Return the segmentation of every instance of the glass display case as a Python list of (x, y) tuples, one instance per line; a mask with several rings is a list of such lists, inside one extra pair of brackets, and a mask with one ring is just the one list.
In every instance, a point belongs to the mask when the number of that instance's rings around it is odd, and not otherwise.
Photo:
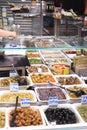
[[(43, 125), (37, 126), (24, 126), (14, 127), (14, 129), (22, 129), (27, 128), (25, 129), (43, 130), (47, 130), (45, 129), (52, 130), (65, 130), (68, 128), (71, 130), (81, 129), (82, 130), (87, 128), (87, 124), (81, 119), (77, 113), (79, 113), (74, 109), (74, 104), (77, 104), (81, 102), (81, 98), (72, 98), (68, 96), (66, 96), (66, 90), (64, 93), (66, 97), (66, 99), (62, 99), (60, 100), (58, 96), (58, 106), (53, 107), (55, 106), (49, 106), (49, 100), (45, 101), (43, 96), (43, 101), (39, 99), (36, 95), (40, 96), (39, 95), (39, 93), (38, 88), (42, 89), (41, 92), (44, 88), (46, 92), (43, 92), (42, 95), (46, 93), (48, 91), (47, 88), (53, 89), (55, 88), (55, 84), (59, 84), (63, 85), (63, 81), (58, 80), (65, 76), (64, 82), (69, 84), (69, 81), (67, 79), (70, 75), (70, 79), (74, 82), (74, 76), (77, 76), (81, 84), (77, 83), (73, 83), (78, 85), (75, 89), (72, 87), (76, 87), (72, 85), (64, 85), (67, 86), (66, 88), (71, 86), (74, 91), (76, 91), (76, 89), (77, 88), (85, 86), (84, 90), (86, 87), (86, 85), (83, 77), (76, 74), (72, 67), (73, 60), (74, 56), (78, 55), (83, 57), (83, 54), (79, 53), (77, 53), (80, 49), (85, 51), (86, 47), (87, 46), (72, 46), (66, 42), (66, 38), (64, 39), (58, 37), (58, 38), (54, 36), (34, 36), (28, 35), (30, 36), (20, 36), (15, 39), (7, 38), (1, 39), (1, 46), (0, 48), (1, 52), (0, 57), (1, 55), (0, 62), (0, 71), (1, 75), (0, 84), (1, 82), (0, 88), (1, 92), (0, 96), (0, 106), (5, 108), (7, 112), (6, 126), (2, 129), (12, 129), (8, 122), (9, 118), (8, 112), (10, 111), (11, 107), (15, 108), (15, 101), (11, 100), (14, 94), (18, 94), (18, 92), (23, 93), (27, 91), (28, 92), (33, 91), (35, 95), (34, 95), (34, 99), (36, 97), (35, 101), (30, 102), (30, 106), (28, 106), (28, 108), (35, 107), (39, 106), (43, 120)], [(52, 108), (57, 109), (59, 106), (62, 107), (69, 109), (71, 108), (72, 111), (75, 111), (76, 116), (77, 120), (76, 123), (59, 125), (55, 124), (55, 121), (52, 121), (50, 125), (47, 121), (46, 117), (44, 117), (44, 115), (43, 111), (48, 108)], [(8, 100), (9, 99), (2, 98), (7, 94), (8, 97), (8, 93), (12, 94), (11, 98)], [(29, 79), (27, 79), (29, 84), (26, 84), (26, 83), (23, 77), (27, 77)], [(26, 99), (26, 96), (20, 95), (24, 97), (21, 98), (19, 94), (20, 99)], [(53, 85), (49, 86), (48, 80), (49, 81), (53, 83)], [(21, 102), (19, 102), (18, 106), (22, 109)], [(33, 78), (35, 78), (35, 76), (38, 77), (38, 80)], [(3, 73), (6, 69), (7, 73)], [(63, 68), (59, 67), (63, 65)], [(22, 70), (23, 68), (23, 72), (19, 72)], [(9, 79), (13, 77), (16, 77), (12, 79)], [(55, 97), (51, 95), (51, 98)], [(49, 78), (46, 79), (47, 75)], [(68, 104), (69, 107), (67, 108), (67, 104)], [(25, 61), (26, 57), (28, 59)], [(84, 63), (86, 60), (85, 58), (85, 61), (83, 60)], [(21, 81), (21, 77), (23, 78)], [(54, 94), (54, 90), (50, 90), (53, 91)], [(10, 100), (10, 104), (8, 101)], [(18, 78), (19, 75), (20, 78)], [(70, 107), (73, 106), (73, 108)], [(9, 75), (6, 74), (8, 73)], [(14, 84), (17, 83), (19, 84)], [(34, 91), (32, 90), (35, 89)], [(17, 75), (17, 79), (16, 78)]]
[[(0, 115), (1, 121), (0, 125), (0, 129), (4, 129), (5, 130), (9, 129), (13, 129), (17, 130), (27, 128), (25, 129), (38, 130), (68, 130), (66, 129), (75, 130), (87, 130), (87, 124), (84, 118), (87, 114), (83, 112), (83, 118), (80, 112), (79, 114), (78, 107), (84, 107), (87, 102), (82, 102), (83, 98), (87, 98), (87, 55), (86, 34), (82, 35), (83, 28), (86, 29), (86, 27), (77, 25), (79, 23), (83, 24), (83, 19), (78, 20), (78, 17), (71, 17), (65, 16), (60, 19), (57, 17), (54, 18), (55, 22), (55, 26), (54, 35), (50, 36), (46, 36), (40, 35), (41, 36), (29, 35), (25, 35), (21, 34), (15, 39), (10, 37), (6, 38), (0, 38)], [(77, 28), (78, 33), (75, 35), (69, 35), (67, 36), (59, 35), (58, 31), (61, 31), (59, 27), (62, 23), (66, 21), (67, 18), (67, 24), (71, 23), (71, 24)], [(13, 117), (16, 120), (14, 128), (12, 126)], [(13, 108), (16, 112), (16, 116), (15, 116)], [(79, 110), (84, 110), (83, 108)], [(17, 109), (15, 106), (16, 103)], [(17, 99), (18, 96), (18, 103)], [(54, 15), (51, 16), (54, 17)], [(29, 17), (31, 16), (26, 16)], [(69, 28), (64, 28), (67, 29)], [(79, 31), (80, 28), (80, 33)]]

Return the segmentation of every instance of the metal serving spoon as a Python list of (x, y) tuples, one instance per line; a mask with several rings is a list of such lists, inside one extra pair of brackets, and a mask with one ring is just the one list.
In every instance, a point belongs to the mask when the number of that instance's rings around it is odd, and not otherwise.
[(83, 90), (76, 90), (78, 91), (71, 90), (62, 86), (55, 83), (53, 83), (49, 81), (48, 82), (49, 84), (54, 85), (68, 91), (75, 94), (78, 98), (79, 97), (83, 95), (87, 95), (86, 94)]
[(13, 127), (17, 126), (16, 114), (17, 110), (18, 102), (18, 97), (17, 95), (16, 100), (15, 109), (13, 114), (12, 119), (10, 123), (10, 126)]

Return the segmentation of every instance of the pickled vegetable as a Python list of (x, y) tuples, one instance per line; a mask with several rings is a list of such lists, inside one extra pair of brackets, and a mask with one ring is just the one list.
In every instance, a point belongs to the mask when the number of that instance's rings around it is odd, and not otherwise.
[(43, 61), (40, 59), (31, 58), (30, 60), (29, 58), (29, 63), (32, 64), (43, 64)]
[(33, 83), (47, 83), (48, 81), (55, 82), (55, 81), (54, 77), (50, 74), (43, 74), (39, 73), (41, 74), (32, 74), (31, 77)]
[(69, 74), (70, 72), (70, 67), (66, 65), (62, 64), (53, 64), (50, 68), (52, 73), (55, 74), (61, 75), (64, 74)]
[(81, 82), (79, 78), (75, 76), (76, 77), (72, 76), (69, 76), (71, 77), (56, 77), (56, 78), (61, 85), (68, 85), (81, 84)]

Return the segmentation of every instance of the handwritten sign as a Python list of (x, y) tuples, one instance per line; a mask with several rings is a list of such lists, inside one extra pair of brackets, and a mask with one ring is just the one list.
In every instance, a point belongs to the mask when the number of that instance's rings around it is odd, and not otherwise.
[(21, 107), (29, 107), (30, 105), (30, 99), (28, 98), (25, 98), (21, 99), (21, 100), (20, 104), (21, 102)]
[(19, 86), (18, 83), (10, 83), (10, 91), (18, 91), (19, 90)]
[(49, 97), (49, 106), (57, 106), (58, 104), (58, 97), (54, 96), (56, 97)]
[(86, 104), (87, 102), (87, 95), (82, 95), (81, 103), (85, 104), (84, 103)]

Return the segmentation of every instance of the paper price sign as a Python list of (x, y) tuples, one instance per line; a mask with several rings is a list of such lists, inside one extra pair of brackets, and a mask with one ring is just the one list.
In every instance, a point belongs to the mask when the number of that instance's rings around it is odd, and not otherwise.
[(25, 98), (21, 99), (21, 100), (20, 104), (21, 102), (21, 107), (26, 107), (30, 106), (30, 99), (28, 98)]
[(82, 102), (83, 103), (87, 103), (87, 95), (82, 95), (81, 103)]
[(49, 105), (52, 106), (57, 106), (58, 104), (58, 97), (49, 97)]
[(13, 91), (18, 91), (19, 89), (18, 83), (10, 83), (10, 90)]
[(17, 76), (17, 73), (15, 72), (10, 72), (9, 76), (12, 77), (13, 76)]

